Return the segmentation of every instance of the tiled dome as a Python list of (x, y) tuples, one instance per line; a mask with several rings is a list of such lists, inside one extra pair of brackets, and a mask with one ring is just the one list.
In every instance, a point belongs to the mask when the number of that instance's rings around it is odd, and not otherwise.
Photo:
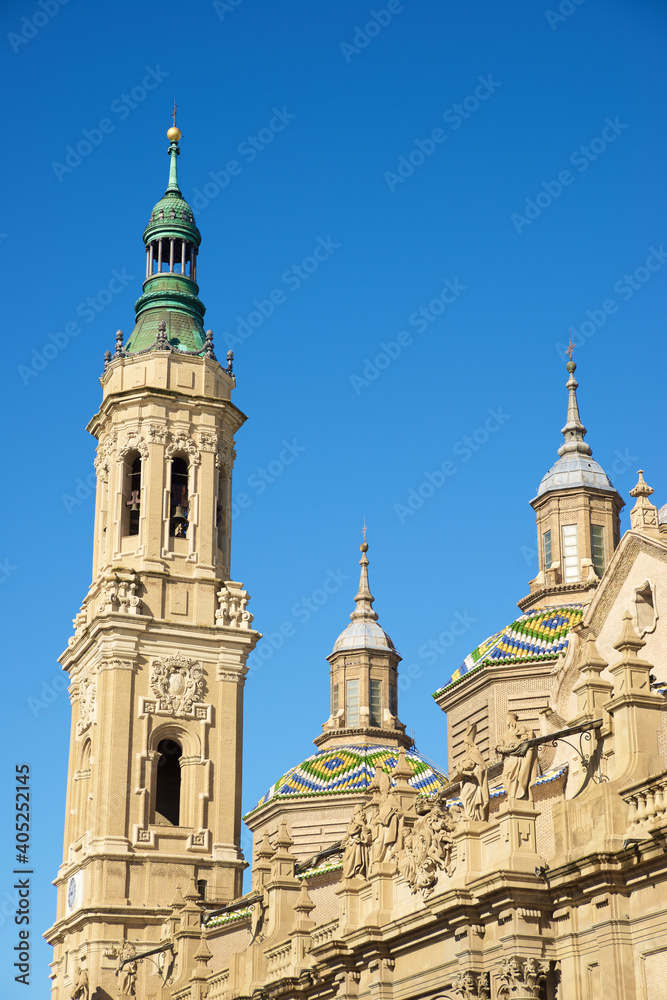
[(436, 694), (486, 663), (505, 662), (509, 663), (526, 662), (555, 658), (567, 650), (570, 630), (582, 620), (583, 608), (581, 604), (573, 603), (561, 606), (536, 609), (526, 612), (508, 626), (488, 638), (469, 654), (445, 687), (441, 688)]
[[(275, 799), (286, 799), (309, 796), (331, 796), (369, 789), (377, 765), (382, 766), (385, 771), (392, 771), (398, 762), (399, 750), (396, 746), (381, 746), (369, 744), (353, 744), (334, 747), (319, 751), (281, 777), (258, 802), (256, 809)], [(406, 751), (406, 761), (414, 773), (408, 783), (422, 794), (431, 794), (447, 784), (445, 776), (440, 773), (413, 748)]]

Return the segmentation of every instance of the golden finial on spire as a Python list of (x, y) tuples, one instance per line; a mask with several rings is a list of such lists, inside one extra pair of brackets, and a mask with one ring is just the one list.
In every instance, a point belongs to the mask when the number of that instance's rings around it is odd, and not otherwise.
[(177, 103), (174, 99), (174, 104), (172, 113), (173, 125), (167, 132), (167, 137), (172, 141), (178, 142), (181, 137), (181, 132), (176, 126)]

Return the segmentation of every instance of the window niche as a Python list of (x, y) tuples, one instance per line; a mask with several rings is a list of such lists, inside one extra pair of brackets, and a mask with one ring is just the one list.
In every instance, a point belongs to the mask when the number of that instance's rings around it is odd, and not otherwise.
[(372, 678), (370, 681), (370, 716), (369, 720), (370, 726), (378, 728), (382, 726), (383, 717), (382, 692), (382, 680)]
[(157, 763), (157, 775), (155, 797), (154, 823), (158, 825), (165, 825), (180, 826), (181, 768), (180, 761), (182, 754), (182, 749), (179, 743), (170, 739), (164, 739), (159, 742), (157, 749), (160, 756)]
[(123, 493), (124, 505), (122, 519), (122, 536), (135, 536), (139, 534), (140, 524), (141, 491), (142, 483), (142, 460), (138, 451), (132, 451), (127, 454), (124, 460), (124, 476)]
[(189, 466), (187, 460), (181, 456), (175, 456), (171, 462), (170, 503), (170, 536), (175, 537), (185, 537), (189, 524), (188, 518), (189, 506)]
[(360, 719), (359, 712), (360, 707), (359, 696), (359, 679), (351, 679), (346, 681), (346, 725), (349, 727), (355, 727), (359, 726)]
[(656, 626), (658, 618), (658, 614), (655, 597), (655, 589), (647, 579), (640, 587), (635, 588), (634, 601), (634, 614), (635, 622), (638, 634), (642, 637), (646, 634), (653, 632)]
[(564, 584), (579, 582), (580, 576), (578, 538), (578, 527), (576, 524), (562, 525), (561, 532), (563, 576), (563, 580)]

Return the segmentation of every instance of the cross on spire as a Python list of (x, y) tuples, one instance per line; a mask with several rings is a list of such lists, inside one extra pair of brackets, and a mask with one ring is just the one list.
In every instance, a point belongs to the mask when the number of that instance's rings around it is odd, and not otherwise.
[(365, 544), (366, 538), (367, 526), (365, 521), (365, 517), (364, 515), (364, 520), (363, 527), (362, 532), (363, 530), (363, 541)]
[(571, 362), (574, 349), (577, 345), (572, 342), (571, 335), (571, 327), (569, 333), (569, 344), (566, 352), (569, 356)]
[(172, 116), (174, 126), (176, 126), (177, 104), (174, 98), (174, 102)]

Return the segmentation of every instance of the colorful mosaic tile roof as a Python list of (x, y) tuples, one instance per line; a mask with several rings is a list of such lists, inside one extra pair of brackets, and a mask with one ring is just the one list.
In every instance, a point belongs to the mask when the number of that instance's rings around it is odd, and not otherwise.
[(570, 630), (581, 621), (583, 613), (582, 605), (573, 603), (556, 607), (534, 609), (525, 613), (510, 625), (488, 638), (469, 654), (447, 684), (437, 691), (436, 695), (486, 663), (503, 662), (507, 663), (528, 662), (554, 658), (567, 650)]
[(203, 921), (206, 927), (211, 927), (224, 925), (236, 922), (251, 917), (251, 907), (243, 907), (227, 913), (217, 915), (207, 920), (205, 913)]
[[(329, 748), (318, 752), (280, 778), (259, 801), (255, 809), (277, 798), (283, 799), (311, 796), (326, 796), (349, 793), (366, 789), (370, 786), (376, 765), (381, 765), (385, 771), (392, 771), (398, 761), (398, 750), (396, 746), (360, 745), (356, 744)], [(447, 784), (446, 779), (413, 748), (406, 751), (406, 759), (414, 774), (409, 780), (410, 785), (423, 794), (428, 794)]]
[(313, 878), (317, 876), (328, 874), (335, 871), (342, 870), (343, 864), (342, 858), (338, 858), (331, 861), (324, 862), (322, 864), (299, 873), (296, 877), (303, 880)]

